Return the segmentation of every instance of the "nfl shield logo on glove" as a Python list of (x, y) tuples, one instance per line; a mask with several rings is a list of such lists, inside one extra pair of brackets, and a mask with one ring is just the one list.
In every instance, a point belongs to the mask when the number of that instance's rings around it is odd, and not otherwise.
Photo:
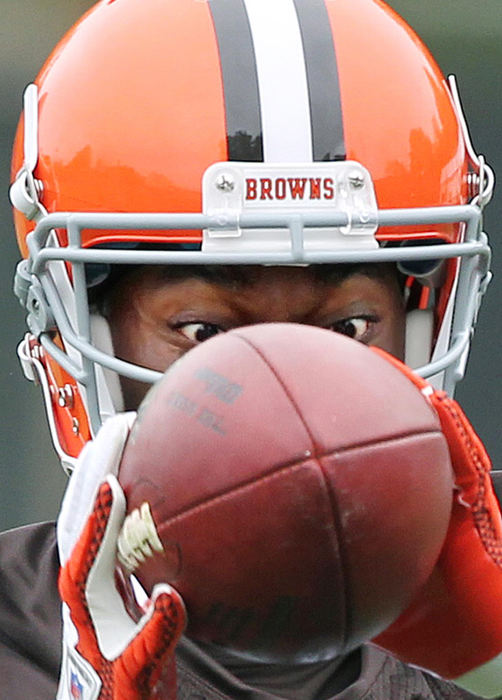
[(71, 676), (71, 684), (70, 688), (71, 692), (71, 697), (77, 700), (82, 700), (83, 687), (79, 680), (78, 675), (72, 671)]
[(101, 689), (101, 682), (98, 676), (90, 664), (79, 654), (75, 648), (70, 645), (71, 648), (63, 647), (63, 660), (61, 672), (61, 677), (56, 700), (97, 700)]

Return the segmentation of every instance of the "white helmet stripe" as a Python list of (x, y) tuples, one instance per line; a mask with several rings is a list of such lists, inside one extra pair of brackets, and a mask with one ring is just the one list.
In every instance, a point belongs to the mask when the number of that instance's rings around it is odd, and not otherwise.
[(310, 162), (313, 158), (309, 96), (307, 82), (307, 75), (300, 28), (293, 0), (244, 0), (250, 26), (256, 61), (260, 101), (260, 106), (263, 135), (263, 154), (265, 162)]

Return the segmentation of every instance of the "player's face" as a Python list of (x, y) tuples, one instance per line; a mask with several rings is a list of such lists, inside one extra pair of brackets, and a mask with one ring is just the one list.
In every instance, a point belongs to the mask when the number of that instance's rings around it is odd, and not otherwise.
[[(239, 326), (267, 322), (293, 322), (321, 327), (345, 334), (369, 345), (376, 345), (402, 359), (404, 343), (404, 312), (401, 289), (394, 266), (373, 265), (364, 267), (328, 266), (294, 267), (254, 267), (166, 268), (156, 266), (139, 268), (122, 279), (105, 301), (105, 312), (110, 322), (116, 355), (123, 359), (162, 372), (190, 348), (214, 335)], [(127, 410), (137, 408), (146, 391), (147, 386), (124, 378), (123, 385)]]

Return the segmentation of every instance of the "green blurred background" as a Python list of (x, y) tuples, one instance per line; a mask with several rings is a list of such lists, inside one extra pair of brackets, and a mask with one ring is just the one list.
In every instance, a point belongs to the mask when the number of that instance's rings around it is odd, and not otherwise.
[[(13, 271), (18, 257), (7, 194), (9, 179), (10, 151), (24, 87), (34, 78), (53, 45), (85, 10), (94, 3), (82, 0), (0, 0), (0, 212), (3, 240), (0, 264), (1, 391), (0, 412), (0, 530), (55, 516), (65, 480), (50, 446), (39, 390), (23, 379), (16, 357), (16, 344), (24, 333), (23, 313), (11, 291)], [(500, 68), (502, 64), (502, 0), (393, 0), (389, 3), (413, 26), (429, 46), (445, 73), (456, 73), (475, 148), (484, 154), (497, 173), (502, 173), (502, 144), (500, 140), (502, 117), (502, 92), (500, 84)], [(494, 251), (494, 279), (482, 309), (466, 378), (459, 388), (457, 395), (487, 446), (496, 466), (502, 467), (502, 447), (499, 440), (500, 430), (501, 352), (502, 321), (501, 302), (502, 243), (497, 225), (502, 216), (502, 187), (486, 211), (485, 228), (490, 233)]]

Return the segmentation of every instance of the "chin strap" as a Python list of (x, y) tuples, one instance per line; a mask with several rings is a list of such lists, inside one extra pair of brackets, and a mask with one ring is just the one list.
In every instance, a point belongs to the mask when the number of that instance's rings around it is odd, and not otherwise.
[[(97, 389), (100, 414), (103, 424), (107, 418), (120, 412), (124, 411), (124, 400), (119, 375), (115, 372), (96, 363), (95, 365)], [(90, 319), (91, 336), (92, 344), (98, 349), (113, 357), (115, 354), (110, 327), (108, 322), (103, 316), (96, 314), (91, 314)]]
[(431, 309), (415, 309), (407, 313), (406, 317), (405, 354), (405, 364), (413, 369), (421, 367), (430, 361), (433, 333), (433, 323), (434, 325), (433, 312)]

